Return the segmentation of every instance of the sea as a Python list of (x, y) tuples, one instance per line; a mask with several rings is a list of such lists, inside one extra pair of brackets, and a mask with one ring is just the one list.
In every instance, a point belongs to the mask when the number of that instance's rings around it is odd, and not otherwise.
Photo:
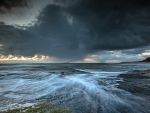
[(90, 63), (52, 63), (50, 64), (0, 64), (0, 112), (6, 109), (9, 109), (18, 105), (29, 103), (52, 103), (58, 106), (63, 106), (71, 108), (73, 113), (150, 113), (150, 112), (146, 106), (150, 105), (145, 98), (134, 95), (127, 91), (118, 88), (119, 82), (124, 80), (123, 78), (119, 78), (118, 75), (124, 73), (135, 70), (143, 70), (150, 69), (150, 63), (120, 63), (116, 64)]

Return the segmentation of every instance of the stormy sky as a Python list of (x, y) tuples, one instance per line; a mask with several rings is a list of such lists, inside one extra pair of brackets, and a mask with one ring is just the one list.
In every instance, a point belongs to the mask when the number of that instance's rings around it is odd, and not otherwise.
[(119, 0), (1, 0), (0, 3), (0, 62), (42, 62), (46, 63), (53, 62), (67, 62), (65, 61), (74, 62), (111, 62), (130, 61), (141, 60), (146, 58), (150, 56), (150, 1), (146, 0), (127, 0), (123, 1)]

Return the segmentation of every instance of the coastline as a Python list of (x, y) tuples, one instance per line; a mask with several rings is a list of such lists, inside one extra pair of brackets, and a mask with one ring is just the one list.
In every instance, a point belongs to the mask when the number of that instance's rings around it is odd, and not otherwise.
[(118, 88), (125, 90), (133, 94), (134, 95), (135, 95), (145, 98), (149, 101), (150, 101), (150, 69), (146, 70), (135, 70), (122, 74), (118, 75), (118, 78), (122, 78), (124, 80), (122, 81), (117, 82), (119, 83)]
[[(118, 112), (126, 112), (130, 111), (133, 113), (140, 113), (138, 112), (146, 113), (150, 112), (150, 96), (148, 89), (150, 77), (149, 76), (150, 70), (140, 71), (138, 70), (143, 69), (149, 69), (149, 65), (138, 64), (110, 64), (95, 64), (91, 65), (79, 64), (63, 65), (65, 64), (57, 65), (51, 65), (40, 65), (21, 65), (1, 67), (1, 74), (0, 78), (1, 82), (0, 111), (4, 113), (8, 113), (12, 112), (17, 113), (16, 111), (21, 110), (33, 110), (42, 109), (45, 103), (44, 107), (52, 103), (55, 106), (52, 106), (52, 110), (59, 111), (66, 110), (73, 113), (77, 113), (84, 112), (82, 113), (91, 112), (95, 112), (99, 111), (103, 113), (107, 110), (107, 113)], [(147, 88), (141, 90), (138, 85), (141, 85)], [(136, 71), (127, 72), (127, 71), (132, 69)], [(27, 98), (22, 98), (22, 93)], [(33, 107), (36, 103), (38, 107)], [(11, 110), (7, 112), (8, 108)], [(124, 74), (120, 73), (128, 72)]]

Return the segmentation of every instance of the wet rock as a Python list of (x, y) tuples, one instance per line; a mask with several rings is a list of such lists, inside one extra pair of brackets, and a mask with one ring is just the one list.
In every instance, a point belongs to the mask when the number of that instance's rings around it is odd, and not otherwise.
[(64, 73), (66, 72), (61, 72), (62, 75), (66, 74)]
[(135, 70), (124, 74), (120, 74), (119, 77), (131, 79), (150, 79), (150, 70), (148, 70), (142, 71), (144, 70), (140, 71)]
[(0, 77), (5, 75), (1, 74), (0, 73)]
[(140, 71), (135, 70), (124, 74), (121, 74), (117, 77), (122, 78), (125, 80), (121, 82), (117, 82), (119, 83), (118, 88), (120, 88), (135, 94), (139, 94), (148, 95), (149, 97), (150, 93), (150, 73), (149, 75), (150, 70), (146, 70), (142, 71), (144, 70)]

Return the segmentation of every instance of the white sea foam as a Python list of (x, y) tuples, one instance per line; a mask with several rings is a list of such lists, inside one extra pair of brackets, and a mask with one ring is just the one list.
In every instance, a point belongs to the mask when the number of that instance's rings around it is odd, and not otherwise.
[[(87, 69), (75, 69), (81, 71), (86, 72), (88, 73), (75, 73), (77, 72), (70, 74), (62, 74), (61, 71), (57, 70), (57, 73), (50, 73), (49, 70), (42, 71), (36, 70), (38, 71), (19, 71), (15, 70), (11, 72), (13, 73), (17, 73), (15, 75), (11, 75), (6, 77), (7, 78), (0, 79), (0, 94), (9, 99), (21, 99), (25, 101), (28, 100), (33, 100), (41, 98), (44, 96), (57, 95), (61, 96), (58, 101), (57, 99), (53, 100), (56, 104), (60, 101), (61, 101), (61, 97), (65, 103), (66, 101), (66, 105), (70, 105), (72, 107), (84, 106), (85, 110), (86, 109), (90, 106), (93, 111), (97, 113), (97, 110), (101, 109), (101, 113), (120, 113), (120, 109), (127, 108), (127, 109), (128, 110), (124, 112), (130, 111), (134, 113), (143, 112), (143, 110), (147, 111), (147, 109), (143, 107), (139, 107), (138, 102), (139, 100), (141, 103), (145, 101), (144, 99), (138, 97), (133, 95), (130, 93), (123, 90), (117, 88), (116, 85), (118, 84), (117, 81), (121, 81), (121, 79), (117, 78), (117, 75), (123, 72), (124, 71), (118, 71), (120, 72), (114, 71), (106, 71)], [(8, 73), (12, 73), (6, 70), (4, 71), (0, 71), (5, 74)]]

